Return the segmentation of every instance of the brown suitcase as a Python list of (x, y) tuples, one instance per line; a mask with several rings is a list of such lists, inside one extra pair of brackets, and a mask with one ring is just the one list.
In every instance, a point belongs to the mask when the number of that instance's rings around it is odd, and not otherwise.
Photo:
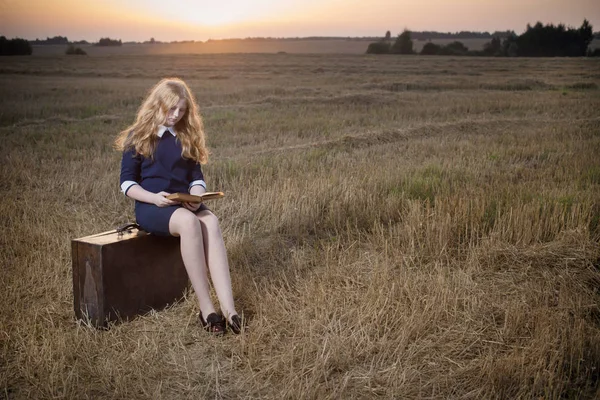
[(72, 240), (72, 257), (74, 308), (77, 318), (88, 319), (95, 327), (106, 327), (109, 321), (126, 320), (154, 309), (160, 309), (181, 299), (188, 285), (188, 277), (180, 255), (179, 237), (161, 237), (149, 234), (141, 230), (134, 223), (118, 229), (94, 235)]

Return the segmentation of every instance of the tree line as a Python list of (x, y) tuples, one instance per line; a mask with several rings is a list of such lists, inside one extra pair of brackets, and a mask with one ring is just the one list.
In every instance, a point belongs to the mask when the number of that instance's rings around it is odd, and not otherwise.
[[(424, 45), (420, 54), (425, 55), (444, 55), (501, 56), (547, 57), (566, 56), (570, 57), (585, 56), (600, 56), (600, 49), (593, 50), (589, 49), (589, 45), (595, 36), (589, 21), (584, 20), (580, 28), (568, 28), (562, 24), (557, 25), (551, 24), (545, 25), (539, 22), (532, 26), (528, 24), (525, 33), (518, 35), (511, 31), (499, 32), (491, 38), (490, 42), (486, 43), (483, 50), (474, 51), (470, 50), (459, 40), (446, 45), (440, 45), (429, 42)], [(405, 30), (392, 42), (389, 30), (383, 39), (369, 44), (367, 54), (416, 54), (413, 45), (413, 35), (409, 30)]]
[(116, 40), (108, 38), (102, 38), (98, 41), (99, 42), (93, 45), (98, 46), (122, 46), (122, 42), (119, 38), (119, 40)]
[(30, 44), (27, 40), (18, 38), (14, 39), (8, 39), (4, 36), (0, 36), (0, 55), (32, 55), (32, 48)]
[[(86, 55), (85, 51), (73, 45), (78, 44), (90, 44), (86, 41), (82, 41), (70, 42), (67, 37), (60, 36), (56, 36), (52, 38), (48, 37), (44, 40), (37, 39), (33, 41), (29, 41), (21, 38), (8, 39), (4, 36), (0, 36), (0, 55), (31, 55), (33, 52), (32, 44), (39, 45), (68, 45), (66, 52), (66, 54), (71, 54)], [(92, 44), (96, 46), (122, 46), (122, 41), (108, 38), (101, 38), (97, 43)]]
[(412, 38), (416, 40), (446, 39), (490, 39), (494, 37), (499, 37), (503, 38), (507, 36), (514, 35), (514, 31), (508, 30), (506, 31), (496, 31), (492, 33), (488, 32), (466, 31), (462, 31), (453, 33), (449, 32), (424, 31), (416, 32), (411, 32)]
[[(430, 42), (426, 43), (419, 54), (426, 55), (463, 55), (486, 56), (516, 56), (539, 57), (572, 56), (600, 56), (600, 49), (590, 50), (589, 45), (594, 38), (600, 39), (600, 32), (593, 32), (591, 24), (585, 20), (579, 29), (568, 28), (563, 24), (555, 25), (551, 24), (545, 25), (538, 21), (534, 26), (528, 24), (525, 32), (517, 36), (514, 31), (478, 32), (464, 31), (453, 33), (443, 33), (430, 31), (416, 32), (405, 30), (392, 42), (390, 31), (387, 31), (384, 38), (369, 44), (367, 54), (416, 54), (413, 45), (413, 40), (460, 38), (470, 39), (477, 38), (491, 38), (490, 42), (486, 43), (483, 50), (471, 51), (461, 42), (457, 40), (447, 45), (440, 45)], [(67, 54), (86, 54), (82, 49), (72, 46), (76, 44), (103, 46), (122, 46), (122, 41), (109, 38), (102, 38), (96, 43), (90, 43), (84, 40), (80, 41), (70, 42), (67, 37), (57, 36), (43, 40), (37, 39), (30, 41), (21, 38), (9, 39), (0, 35), (0, 55), (29, 55), (33, 53), (32, 45), (68, 45)], [(338, 37), (312, 37), (308, 38), (248, 38), (245, 40), (291, 40), (342, 39)], [(155, 44), (163, 43), (152, 38), (145, 43)], [(349, 40), (364, 40), (368, 38), (345, 38)], [(192, 41), (173, 42), (174, 43), (184, 43)]]

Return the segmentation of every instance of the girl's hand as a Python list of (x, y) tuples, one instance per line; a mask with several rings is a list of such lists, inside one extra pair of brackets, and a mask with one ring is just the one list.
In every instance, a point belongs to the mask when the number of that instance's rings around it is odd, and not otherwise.
[(196, 203), (184, 202), (183, 201), (182, 206), (191, 211), (194, 212), (198, 210), (201, 204), (202, 203)]
[(158, 193), (156, 193), (154, 200), (155, 198), (154, 204), (159, 207), (165, 207), (177, 204), (177, 202), (166, 198), (170, 193), (169, 193), (162, 191)]

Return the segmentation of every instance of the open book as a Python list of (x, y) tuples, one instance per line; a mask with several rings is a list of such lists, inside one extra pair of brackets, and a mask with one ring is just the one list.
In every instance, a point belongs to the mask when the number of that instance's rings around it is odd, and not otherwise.
[(199, 203), (208, 200), (216, 199), (224, 197), (224, 192), (207, 192), (201, 195), (193, 195), (186, 193), (174, 193), (165, 197), (168, 199), (183, 202)]

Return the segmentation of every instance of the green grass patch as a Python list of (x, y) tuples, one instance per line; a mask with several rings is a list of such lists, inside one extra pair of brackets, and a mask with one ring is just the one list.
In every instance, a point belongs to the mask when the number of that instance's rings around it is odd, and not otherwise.
[(558, 198), (558, 204), (560, 204), (567, 212), (571, 210), (576, 201), (575, 202), (575, 197), (572, 195), (567, 195)]
[(587, 182), (588, 182), (592, 184), (600, 184), (600, 166), (592, 166), (585, 172), (584, 176)]
[(433, 204), (436, 196), (439, 192), (442, 186), (442, 182), (445, 174), (441, 167), (437, 165), (429, 165), (414, 175), (411, 179), (406, 182), (405, 191), (407, 198), (414, 199), (422, 201), (426, 201)]

